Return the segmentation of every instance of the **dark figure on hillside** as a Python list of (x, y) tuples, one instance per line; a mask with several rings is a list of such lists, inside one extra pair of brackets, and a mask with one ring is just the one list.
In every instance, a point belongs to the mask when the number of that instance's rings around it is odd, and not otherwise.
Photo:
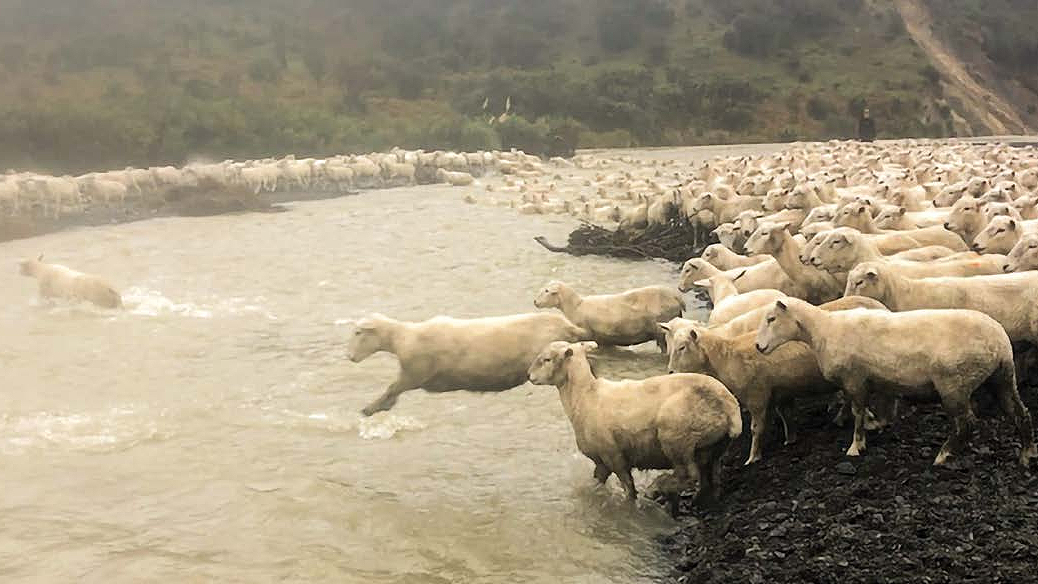
[(858, 122), (858, 140), (866, 142), (872, 142), (876, 136), (875, 121), (871, 118), (869, 109), (865, 108), (862, 112), (861, 116)]

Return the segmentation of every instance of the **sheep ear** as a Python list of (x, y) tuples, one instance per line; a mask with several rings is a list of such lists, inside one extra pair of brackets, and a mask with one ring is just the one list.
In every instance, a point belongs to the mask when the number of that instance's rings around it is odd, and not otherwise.
[(585, 351), (590, 352), (597, 350), (599, 346), (597, 342), (593, 341), (585, 341), (580, 343), (580, 346), (584, 348)]
[(1016, 229), (1016, 224), (1015, 220), (1011, 219), (1008, 223), (1008, 227), (1011, 231)]
[(904, 207), (899, 207), (897, 213), (899, 215), (905, 215), (907, 211), (908, 210)]
[(864, 213), (867, 210), (864, 204), (858, 208), (857, 213), (860, 214)]
[(734, 282), (738, 280), (744, 276), (746, 274), (748, 270), (744, 270), (738, 274), (732, 281)]
[(710, 280), (708, 279), (703, 279), (705, 280), (700, 280), (693, 282), (693, 285), (699, 287), (710, 287)]
[(45, 255), (41, 253), (37, 258), (37, 261), (43, 261), (44, 256)]
[(874, 269), (869, 268), (871, 269), (866, 270), (865, 277), (871, 280), (874, 280), (878, 278), (878, 272)]
[(787, 311), (788, 309), (787, 305), (782, 301), (781, 300), (777, 300), (775, 306), (778, 309), (782, 311)]
[(572, 347), (568, 347), (563, 354), (563, 358), (567, 359), (571, 358), (573, 355), (573, 351)]
[(665, 323), (657, 323), (658, 330), (662, 331), (663, 332), (672, 332), (672, 330), (669, 324)]

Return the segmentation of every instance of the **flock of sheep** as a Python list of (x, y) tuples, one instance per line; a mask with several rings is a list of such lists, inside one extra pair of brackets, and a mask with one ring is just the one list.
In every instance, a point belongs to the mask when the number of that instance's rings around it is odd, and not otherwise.
[[(527, 212), (566, 212), (636, 230), (677, 217), (716, 234), (720, 241), (685, 263), (676, 283), (602, 295), (583, 295), (565, 282), (550, 282), (530, 298), (535, 307), (559, 311), (472, 319), (437, 318), (409, 323), (377, 314), (355, 321), (346, 352), (357, 363), (378, 352), (391, 352), (399, 358), (400, 376), (362, 412), (367, 416), (392, 408), (401, 394), (412, 389), (500, 391), (529, 382), (556, 386), (579, 448), (595, 464), (594, 477), (601, 483), (615, 473), (629, 498), (636, 495), (631, 469), (672, 470), (656, 483), (675, 500), (680, 489), (698, 485), (697, 501), (720, 496), (721, 455), (742, 431), (742, 411), (749, 412), (752, 440), (746, 464), (761, 460), (764, 433), (773, 414), (781, 421), (787, 444), (797, 439), (790, 403), (802, 396), (830, 395), (843, 400), (838, 420), (854, 419), (848, 457), (865, 453), (867, 431), (896, 423), (900, 397), (938, 399), (950, 418), (951, 432), (933, 462), (940, 465), (966, 445), (974, 425), (973, 400), (979, 387), (991, 391), (1018, 433), (1022, 466), (1038, 458), (1031, 418), (1016, 388), (1023, 355), (1038, 344), (1038, 154), (1034, 149), (959, 142), (904, 141), (878, 144), (839, 142), (797, 145), (769, 156), (715, 158), (695, 167), (672, 162), (621, 160), (633, 169), (605, 174), (557, 173), (565, 165), (593, 173), (611, 164), (587, 155), (549, 165), (521, 153), (434, 154), (398, 151), (370, 161), (370, 172), (387, 181), (401, 173), (414, 182), (420, 168), (457, 185), (449, 173), (473, 174), (494, 167), (505, 175), (502, 186), (486, 185), (487, 192), (515, 193), (516, 199), (495, 202)], [(601, 345), (628, 346), (655, 341), (669, 360), (670, 374), (642, 380), (613, 381), (597, 377), (588, 357)], [(41, 295), (77, 297), (112, 306), (112, 296), (92, 277), (38, 260), (26, 260), (21, 272), (39, 279)], [(261, 165), (215, 165), (227, 180), (256, 180), (257, 188), (278, 188), (288, 168), (307, 167), (295, 188), (313, 188), (331, 162), (282, 160)], [(706, 321), (685, 320), (684, 291), (705, 289), (714, 305)], [(257, 167), (281, 169), (271, 184), (249, 177)], [(362, 175), (352, 172), (350, 186)]]
[[(640, 229), (679, 216), (716, 234), (720, 241), (684, 264), (676, 286), (652, 286), (616, 294), (583, 296), (564, 282), (551, 282), (532, 297), (536, 308), (557, 308), (563, 313), (462, 320), (440, 317), (412, 324), (377, 315), (357, 321), (348, 351), (355, 362), (381, 350), (398, 355), (401, 376), (363, 412), (368, 415), (392, 407), (401, 393), (415, 388), (501, 390), (529, 381), (557, 386), (579, 449), (595, 463), (594, 477), (601, 483), (615, 473), (630, 498), (636, 495), (631, 469), (673, 469), (657, 483), (671, 493), (698, 483), (698, 500), (719, 495), (720, 456), (742, 429), (741, 409), (749, 413), (752, 438), (747, 465), (761, 459), (764, 432), (773, 413), (782, 423), (787, 443), (797, 439), (790, 403), (799, 397), (830, 394), (843, 400), (838, 421), (853, 417), (854, 429), (847, 456), (863, 455), (867, 431), (896, 423), (899, 398), (939, 400), (949, 417), (952, 431), (933, 462), (940, 465), (966, 445), (975, 422), (973, 401), (979, 387), (991, 391), (1019, 435), (1019, 463), (1027, 467), (1038, 454), (1030, 415), (1017, 392), (1017, 372), (1022, 356), (1038, 343), (1038, 255), (1038, 188), (1038, 156), (1033, 148), (921, 141), (874, 144), (843, 142), (799, 145), (769, 156), (716, 158), (684, 171), (672, 163), (642, 162), (633, 170), (581, 179), (523, 180), (512, 207), (543, 206), (534, 212), (596, 213), (626, 229)], [(670, 375), (641, 380), (610, 381), (596, 377), (587, 357), (600, 345), (631, 345), (654, 340), (668, 354)], [(714, 305), (706, 322), (683, 319), (682, 291), (706, 289)]]
[(244, 189), (255, 194), (278, 191), (343, 193), (362, 188), (379, 188), (434, 183), (446, 183), (456, 186), (468, 186), (490, 169), (505, 174), (543, 173), (544, 165), (539, 158), (517, 151), (495, 151), (466, 153), (395, 149), (387, 153), (297, 159), (291, 155), (278, 159), (238, 161), (228, 160), (218, 163), (193, 163), (181, 167), (165, 166), (142, 169), (136, 168), (87, 173), (80, 176), (52, 176), (29, 172), (9, 171), (0, 177), (0, 215), (24, 215), (35, 214), (52, 217), (80, 214), (95, 205), (125, 205), (129, 202), (161, 201), (163, 194), (172, 188), (199, 187), (217, 192), (233, 189)]

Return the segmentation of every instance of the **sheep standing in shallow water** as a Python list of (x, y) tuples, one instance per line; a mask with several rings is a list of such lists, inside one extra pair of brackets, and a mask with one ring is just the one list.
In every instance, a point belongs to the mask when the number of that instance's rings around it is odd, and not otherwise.
[(23, 260), (20, 264), (20, 271), (22, 275), (37, 278), (40, 296), (46, 298), (62, 298), (70, 300), (84, 300), (105, 308), (122, 308), (122, 300), (120, 294), (108, 283), (96, 276), (83, 273), (59, 264), (44, 263), (42, 253), (37, 259)]
[[(562, 405), (572, 425), (578, 449), (595, 463), (594, 477), (603, 484), (611, 474), (616, 474), (630, 500), (637, 494), (631, 473), (632, 469), (674, 469), (674, 479), (681, 484), (699, 482), (698, 500), (709, 500), (720, 495), (720, 460), (730, 442), (742, 433), (742, 420), (738, 401), (721, 382), (705, 375), (687, 374), (660, 376), (642, 380), (610, 381), (596, 377), (587, 359), (587, 351), (598, 347), (595, 343), (578, 343), (554, 342), (547, 346), (530, 365), (528, 375), (531, 382), (544, 385), (554, 385), (559, 389)], [(676, 492), (670, 496), (672, 514), (676, 509)]]

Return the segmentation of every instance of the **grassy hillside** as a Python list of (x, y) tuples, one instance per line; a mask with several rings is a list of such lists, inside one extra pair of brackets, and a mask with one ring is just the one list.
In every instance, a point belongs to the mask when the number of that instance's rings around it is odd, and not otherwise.
[[(252, 157), (279, 153), (324, 154), (387, 148), (391, 146), (544, 149), (549, 134), (560, 134), (584, 147), (807, 139), (850, 136), (860, 104), (870, 103), (883, 136), (937, 136), (950, 132), (950, 111), (942, 101), (936, 72), (906, 34), (900, 18), (887, 2), (862, 0), (301, 0), (0, 0), (0, 65), (6, 82), (0, 85), (0, 167), (85, 168), (182, 161), (190, 157)], [(487, 124), (488, 117), (500, 114), (511, 96), (512, 116), (502, 124)]]

